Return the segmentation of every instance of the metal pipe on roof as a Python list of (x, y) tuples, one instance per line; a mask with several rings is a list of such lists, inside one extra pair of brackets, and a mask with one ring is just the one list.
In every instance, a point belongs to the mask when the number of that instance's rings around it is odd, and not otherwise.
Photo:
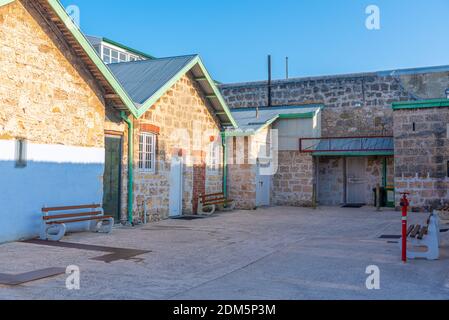
[(272, 84), (272, 62), (271, 55), (268, 55), (268, 102), (267, 106), (270, 107), (272, 106), (272, 92), (271, 88)]

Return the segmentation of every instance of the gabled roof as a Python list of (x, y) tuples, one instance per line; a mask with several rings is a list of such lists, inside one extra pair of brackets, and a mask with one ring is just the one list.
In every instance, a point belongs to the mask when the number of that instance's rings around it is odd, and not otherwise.
[[(34, 0), (26, 3), (33, 7), (50, 25), (54, 26), (53, 30), (68, 43), (67, 49), (81, 59), (87, 69), (98, 82), (104, 91), (104, 96), (107, 103), (119, 110), (128, 111), (137, 116), (137, 109), (132, 100), (117, 80), (110, 70), (100, 58), (95, 50), (78, 27), (69, 16), (62, 5), (58, 0)], [(19, 0), (0, 0), (0, 6), (6, 5)]]
[(127, 63), (118, 63), (109, 65), (109, 67), (133, 100), (139, 109), (161, 88), (196, 57), (194, 54), (190, 56), (177, 57), (160, 59), (149, 61), (143, 61)]
[(296, 119), (302, 118), (303, 119), (314, 118), (317, 114), (324, 106), (321, 104), (307, 104), (309, 105), (287, 106), (266, 107), (254, 108), (231, 109), (231, 112), (238, 124), (238, 129), (233, 131), (228, 131), (228, 135), (239, 134), (249, 135), (254, 134), (272, 124), (279, 119), (297, 118)]
[(86, 35), (86, 37), (92, 45), (101, 44), (99, 43), (104, 42), (120, 48), (124, 50), (128, 51), (137, 55), (140, 56), (144, 57), (148, 59), (154, 59), (155, 57), (146, 53), (143, 52), (130, 47), (116, 41), (109, 39), (105, 37), (92, 36)]
[(237, 125), (227, 105), (198, 55), (190, 55), (186, 56), (181, 56), (113, 64), (108, 66), (132, 99), (137, 109), (137, 117), (141, 116), (151, 107), (186, 73), (190, 72), (201, 88), (205, 96), (209, 101), (214, 110), (215, 114), (223, 126), (229, 126), (236, 127)]

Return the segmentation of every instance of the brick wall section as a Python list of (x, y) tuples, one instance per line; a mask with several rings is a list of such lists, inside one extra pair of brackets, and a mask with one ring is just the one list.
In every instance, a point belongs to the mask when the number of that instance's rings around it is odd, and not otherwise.
[[(134, 218), (143, 217), (145, 203), (150, 221), (156, 221), (167, 218), (169, 213), (170, 169), (172, 155), (181, 153), (184, 159), (183, 210), (186, 215), (194, 212), (193, 204), (195, 200), (194, 189), (194, 165), (205, 160), (197, 157), (202, 152), (207, 152), (211, 136), (219, 137), (220, 130), (218, 120), (212, 116), (212, 111), (199, 86), (190, 75), (186, 74), (147, 112), (139, 119), (134, 121), (135, 126), (134, 139)], [(160, 127), (160, 132), (157, 138), (157, 154), (156, 173), (145, 173), (138, 170), (139, 135), (142, 123)], [(219, 169), (215, 171), (206, 170), (205, 183), (201, 181), (201, 185), (205, 184), (207, 193), (222, 192), (222, 170), (221, 164)], [(123, 187), (122, 216), (126, 221), (127, 189), (127, 132), (124, 137), (123, 172), (122, 183)], [(220, 148), (219, 160), (220, 165), (222, 157)], [(200, 187), (195, 190), (200, 191)]]
[[(428, 210), (437, 207), (443, 202), (447, 202), (449, 198), (448, 190), (449, 186), (449, 180), (447, 176), (447, 161), (449, 161), (449, 141), (447, 137), (447, 126), (449, 122), (449, 108), (425, 108), (423, 109), (399, 110), (394, 112), (395, 129), (394, 133), (395, 139), (395, 178), (397, 202), (399, 201), (400, 193), (405, 191), (410, 192), (411, 205), (416, 210), (424, 209)], [(415, 132), (412, 128), (415, 123)]]
[(104, 147), (104, 125), (105, 109), (101, 91), (89, 73), (82, 68), (83, 64), (78, 58), (70, 53), (35, 11), (22, 1), (16, 1), (0, 8), (0, 69), (1, 73), (0, 86), (0, 139), (11, 140), (17, 138), (23, 138), (35, 143), (90, 147)]
[(313, 197), (314, 171), (314, 163), (312, 155), (301, 153), (298, 151), (279, 151), (278, 158), (279, 166), (278, 171), (273, 178), (273, 191), (272, 200), (275, 205), (302, 206), (311, 206)]
[[(196, 156), (195, 162), (193, 168), (193, 199), (197, 199), (201, 195), (207, 194), (206, 189), (206, 179), (207, 169), (206, 160), (206, 156), (205, 152), (200, 151)], [(198, 202), (193, 200), (193, 212), (196, 213), (198, 208)]]
[[(398, 101), (410, 100), (417, 96), (421, 98), (432, 98), (443, 97), (445, 89), (449, 86), (449, 72), (442, 73), (425, 73), (412, 75), (390, 76), (374, 73), (355, 75), (331, 76), (273, 81), (272, 94), (273, 105), (291, 105), (315, 102), (319, 102), (325, 105), (322, 116), (322, 136), (387, 135), (392, 135), (393, 123), (391, 104)], [(239, 108), (263, 106), (267, 105), (267, 82), (254, 82), (252, 83), (228, 84), (220, 86), (222, 93), (230, 108)]]

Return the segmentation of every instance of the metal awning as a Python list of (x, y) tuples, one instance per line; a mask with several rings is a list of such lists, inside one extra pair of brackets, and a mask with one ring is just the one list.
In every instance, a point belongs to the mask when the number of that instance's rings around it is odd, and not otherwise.
[(368, 156), (372, 155), (377, 156), (389, 156), (394, 155), (394, 138), (387, 136), (366, 136), (362, 137), (335, 137), (313, 138), (308, 138), (300, 139), (300, 151), (306, 153), (311, 153), (315, 156)]

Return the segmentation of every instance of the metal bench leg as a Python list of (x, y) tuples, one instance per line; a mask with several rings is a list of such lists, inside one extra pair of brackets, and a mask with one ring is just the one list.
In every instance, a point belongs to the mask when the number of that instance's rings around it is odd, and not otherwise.
[(236, 205), (235, 201), (232, 202), (226, 205), (226, 208), (225, 205), (219, 205), (218, 208), (219, 211), (234, 211), (236, 206)]
[(112, 218), (109, 218), (96, 222), (94, 226), (91, 230), (98, 233), (107, 233), (107, 234), (111, 233), (114, 225), (114, 219)]
[(56, 242), (61, 240), (65, 235), (67, 228), (65, 224), (56, 224), (58, 225), (54, 225), (46, 226), (44, 239), (43, 240), (41, 235), (42, 240), (54, 241)]

